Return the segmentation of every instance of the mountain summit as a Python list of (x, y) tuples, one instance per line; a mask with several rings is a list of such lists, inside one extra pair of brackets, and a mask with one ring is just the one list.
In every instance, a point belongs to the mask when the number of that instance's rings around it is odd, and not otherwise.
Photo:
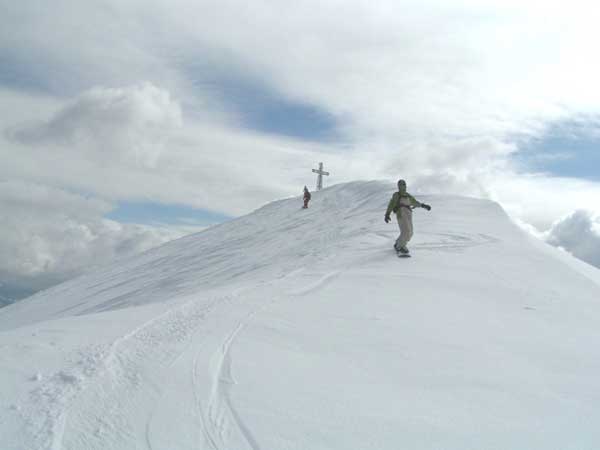
[(5, 450), (30, 449), (361, 449), (572, 449), (597, 448), (600, 437), (600, 271), (525, 234), (494, 202), (451, 196), (417, 196), (433, 206), (432, 212), (414, 211), (415, 236), (410, 244), (412, 259), (398, 259), (392, 247), (398, 232), (396, 224), (384, 224), (383, 215), (395, 185), (381, 182), (352, 182), (313, 193), (309, 209), (303, 210), (300, 197), (273, 202), (246, 216), (181, 239), (62, 284), (0, 310), (0, 447)]

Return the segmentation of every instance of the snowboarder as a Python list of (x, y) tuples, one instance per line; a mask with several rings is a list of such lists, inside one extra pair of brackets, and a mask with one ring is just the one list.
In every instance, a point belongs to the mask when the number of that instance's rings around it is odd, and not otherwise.
[(304, 192), (303, 199), (304, 203), (303, 205), (303, 209), (307, 209), (308, 208), (308, 204), (311, 198), (311, 194), (306, 186), (304, 186)]
[(397, 213), (396, 214), (400, 230), (400, 235), (397, 239), (394, 245), (394, 249), (398, 252), (399, 255), (404, 255), (408, 256), (409, 252), (406, 246), (412, 237), (413, 233), (412, 210), (417, 207), (421, 207), (427, 210), (431, 210), (431, 206), (420, 202), (407, 192), (405, 180), (400, 179), (397, 184), (399, 190), (393, 194), (389, 202), (385, 215), (385, 222), (389, 223), (391, 219), (390, 216), (391, 212)]

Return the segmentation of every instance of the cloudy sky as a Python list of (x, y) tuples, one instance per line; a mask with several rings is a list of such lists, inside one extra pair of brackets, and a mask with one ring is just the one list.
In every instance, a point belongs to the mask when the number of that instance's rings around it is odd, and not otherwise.
[(407, 179), (411, 192), (473, 195), (498, 200), (515, 220), (594, 265), (600, 265), (600, 59), (596, 56), (600, 33), (600, 5), (591, 1), (381, 0), (258, 0), (246, 1), (167, 0), (0, 1), (0, 297), (18, 297), (80, 273), (84, 269), (135, 253), (179, 236), (250, 211), (273, 199), (300, 194), (303, 186), (315, 184), (310, 170), (321, 160), (331, 172), (327, 184), (357, 179)]

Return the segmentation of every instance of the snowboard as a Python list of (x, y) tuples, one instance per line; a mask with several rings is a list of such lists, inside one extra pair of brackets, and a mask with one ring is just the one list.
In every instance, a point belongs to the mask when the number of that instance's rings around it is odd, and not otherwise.
[(410, 253), (403, 253), (399, 251), (394, 248), (394, 250), (399, 258), (409, 258), (411, 257)]

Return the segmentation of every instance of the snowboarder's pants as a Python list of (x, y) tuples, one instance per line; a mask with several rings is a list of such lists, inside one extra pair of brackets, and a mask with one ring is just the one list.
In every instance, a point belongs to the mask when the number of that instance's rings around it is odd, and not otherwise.
[(304, 209), (308, 208), (308, 205), (309, 199), (305, 198), (304, 201), (303, 209), (304, 207)]
[(396, 241), (396, 247), (399, 248), (406, 247), (407, 243), (409, 242), (413, 235), (412, 210), (402, 207), (397, 215), (398, 224), (400, 229), (400, 235)]

